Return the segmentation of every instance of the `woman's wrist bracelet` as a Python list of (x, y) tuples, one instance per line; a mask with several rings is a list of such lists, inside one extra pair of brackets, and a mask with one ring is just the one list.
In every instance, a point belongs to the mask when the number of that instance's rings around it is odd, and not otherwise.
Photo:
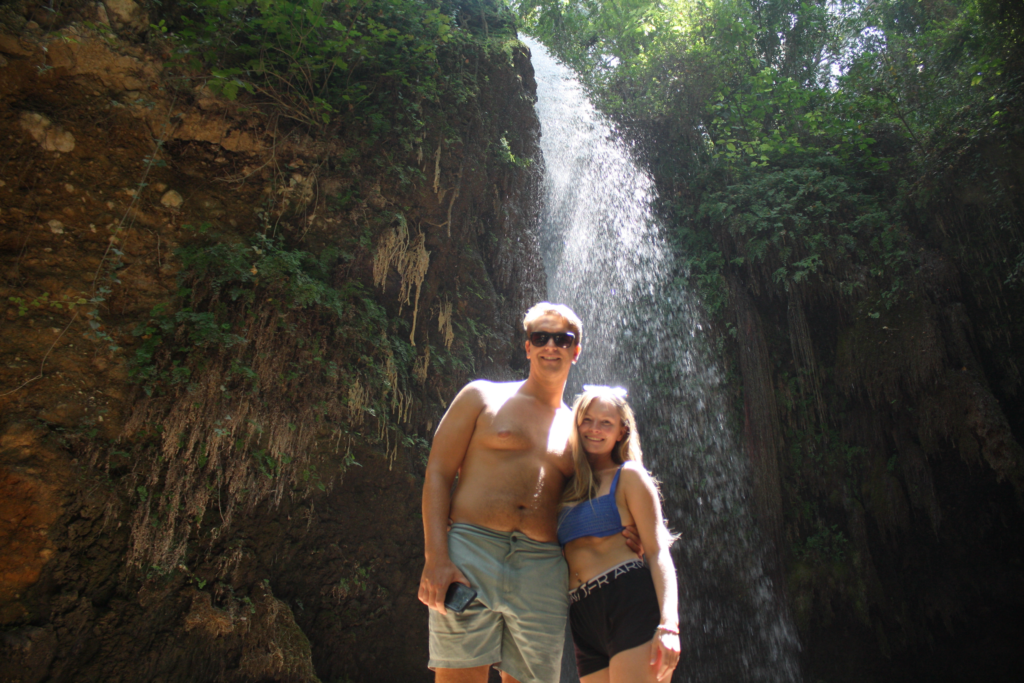
[(680, 631), (676, 627), (660, 625), (656, 628), (656, 632), (658, 631), (669, 634), (674, 635), (680, 635)]

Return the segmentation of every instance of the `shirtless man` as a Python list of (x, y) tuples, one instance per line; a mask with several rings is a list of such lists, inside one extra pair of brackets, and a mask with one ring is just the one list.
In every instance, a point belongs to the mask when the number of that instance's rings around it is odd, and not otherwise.
[[(435, 669), (437, 683), (481, 683), (487, 680), (489, 666), (496, 663), (505, 682), (558, 683), (568, 606), (567, 569), (556, 539), (556, 511), (565, 483), (574, 469), (565, 445), (572, 426), (572, 413), (561, 399), (569, 372), (580, 354), (581, 320), (567, 307), (543, 302), (533, 307), (524, 318), (529, 375), (524, 382), (495, 383), (477, 379), (462, 389), (439, 424), (428, 461), (423, 492), (425, 559), (418, 598), (430, 608), (430, 668)], [(462, 582), (478, 591), (478, 596), (462, 614), (448, 613), (443, 604), (447, 588), (451, 582)], [(452, 496), (451, 489), (457, 473), (460, 483)]]

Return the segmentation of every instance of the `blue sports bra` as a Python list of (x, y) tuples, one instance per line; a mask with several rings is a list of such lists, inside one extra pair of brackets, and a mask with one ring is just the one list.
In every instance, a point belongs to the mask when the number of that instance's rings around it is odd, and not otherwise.
[(559, 515), (557, 534), (559, 544), (563, 546), (576, 539), (589, 536), (606, 537), (619, 533), (625, 528), (621, 523), (621, 518), (615, 500), (616, 489), (622, 469), (621, 465), (613, 478), (610, 493), (587, 501), (583, 501), (571, 507), (563, 508)]

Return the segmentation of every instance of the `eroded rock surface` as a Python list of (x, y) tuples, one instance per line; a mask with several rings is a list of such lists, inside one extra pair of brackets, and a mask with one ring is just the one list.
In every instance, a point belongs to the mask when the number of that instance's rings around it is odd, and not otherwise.
[[(482, 64), (480, 101), (463, 108), (455, 143), (430, 130), (430, 151), (390, 150), (403, 164), (437, 184), (400, 182), (343, 138), (322, 139), (271, 121), (259, 109), (217, 98), (204, 85), (165, 87), (165, 46), (137, 41), (150, 22), (144, 6), (127, 0), (71, 4), (72, 16), (112, 26), (113, 35), (73, 21), (44, 30), (29, 9), (1, 25), (0, 47), (0, 400), (0, 681), (37, 681), (73, 679), (195, 681), (426, 680), (426, 612), (415, 596), (422, 559), (419, 497), (426, 442), (456, 387), (473, 373), (514, 376), (515, 318), (544, 290), (542, 269), (523, 273), (512, 266), (517, 258), (536, 258), (536, 173), (496, 166), (487, 146), (509, 129), (525, 130), (520, 156), (535, 156), (538, 131), (532, 108), (529, 64), (524, 52)], [(389, 327), (373, 330), (412, 340), (415, 358), (392, 358), (412, 380), (396, 400), (391, 430), (378, 431), (371, 412), (322, 434), (317, 422), (280, 421), (282, 436), (311, 433), (309, 444), (323, 467), (311, 484), (288, 485), (253, 507), (229, 506), (215, 495), (204, 513), (183, 522), (192, 540), (140, 534), (137, 511), (175, 489), (156, 449), (168, 415), (186, 415), (183, 430), (234, 402), (229, 419), (251, 394), (233, 389), (239, 366), (220, 353), (189, 354), (194, 338), (154, 327), (166, 312), (214, 313), (230, 305), (237, 292), (194, 312), (182, 297), (182, 248), (216, 237), (229, 245), (246, 244), (257, 234), (312, 254), (343, 252), (328, 277), (335, 288), (356, 287), (366, 307)], [(298, 335), (322, 330), (339, 338), (360, 320), (346, 317), (342, 325), (275, 308), (275, 295), (265, 294), (259, 322), (227, 325), (253, 349), (272, 333), (294, 354), (310, 348)], [(398, 225), (398, 211), (429, 260), (413, 304), (402, 302), (403, 274), (391, 267), (379, 285), (372, 278), (378, 231)], [(147, 343), (163, 333), (183, 357), (199, 362), (187, 383), (148, 392), (135, 363)], [(154, 549), (138, 539), (166, 539), (171, 566), (145, 560)], [(353, 378), (340, 374), (340, 401), (357, 404)], [(387, 368), (376, 341), (362, 350), (369, 362)], [(458, 348), (462, 365), (432, 366), (430, 348), (448, 364)], [(379, 441), (356, 439), (339, 428), (379, 433)], [(142, 531), (168, 525), (167, 517), (153, 516)], [(477, 334), (455, 334), (472, 320)], [(245, 274), (262, 278), (266, 263)], [(303, 397), (286, 396), (283, 410)]]

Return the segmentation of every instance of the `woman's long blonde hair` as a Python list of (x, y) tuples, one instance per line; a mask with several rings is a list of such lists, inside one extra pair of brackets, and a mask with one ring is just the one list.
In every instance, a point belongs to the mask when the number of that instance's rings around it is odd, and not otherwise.
[(596, 496), (598, 488), (593, 472), (579, 437), (579, 427), (590, 405), (596, 400), (606, 401), (617, 409), (620, 418), (626, 429), (626, 434), (614, 447), (611, 454), (612, 461), (620, 465), (627, 461), (635, 461), (642, 464), (642, 452), (634, 414), (625, 399), (622, 391), (603, 386), (588, 386), (576, 400), (573, 407), (573, 415), (574, 427), (569, 437), (569, 447), (574, 461), (575, 473), (566, 486), (561, 501), (562, 506), (592, 499)]

